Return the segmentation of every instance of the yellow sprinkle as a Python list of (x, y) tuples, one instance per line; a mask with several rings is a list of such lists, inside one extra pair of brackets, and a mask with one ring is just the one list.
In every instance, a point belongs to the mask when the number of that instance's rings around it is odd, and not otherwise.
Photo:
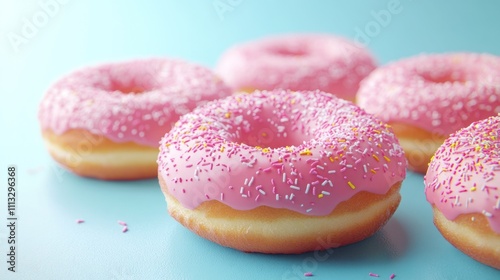
[(225, 148), (226, 147), (222, 146), (221, 145), (220, 152), (224, 152)]
[(269, 148), (266, 148), (262, 149), (263, 154), (264, 153), (266, 153), (270, 152), (270, 149)]
[(378, 130), (372, 130), (376, 133), (379, 134), (382, 133)]
[(319, 194), (318, 197), (318, 198), (322, 198), (324, 195), (323, 194)]
[(346, 142), (346, 140), (344, 139), (339, 139), (338, 142)]
[(303, 155), (310, 155), (308, 156), (312, 155), (312, 152), (308, 149), (307, 148), (305, 149), (298, 154)]
[(296, 100), (295, 102), (295, 99), (292, 99), (291, 102), (291, 104), (295, 104)]
[(476, 187), (471, 187), (470, 190), (472, 191), (476, 191)]
[(331, 162), (334, 162), (334, 158), (330, 156), (329, 158)]
[(203, 146), (206, 147), (207, 147), (207, 143), (203, 143)]
[(390, 162), (391, 161), (389, 157), (385, 156), (384, 155), (384, 159), (388, 162)]
[(230, 112), (226, 112), (224, 116), (226, 117), (224, 118), (230, 118), (231, 117), (231, 113)]
[(352, 183), (349, 181), (347, 182), (350, 188), (354, 190), (356, 188), (353, 183)]
[(377, 161), (379, 161), (379, 159), (377, 155), (373, 154), (372, 157)]

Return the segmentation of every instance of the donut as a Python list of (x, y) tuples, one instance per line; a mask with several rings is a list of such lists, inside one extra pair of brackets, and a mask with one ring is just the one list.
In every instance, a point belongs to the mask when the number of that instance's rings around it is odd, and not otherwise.
[(40, 104), (38, 115), (42, 136), (49, 152), (54, 159), (68, 169), (82, 176), (111, 180), (130, 180), (156, 177), (157, 173), (158, 142), (181, 115), (210, 100), (230, 95), (232, 91), (210, 70), (200, 66), (179, 60), (163, 58), (150, 58), (91, 66), (75, 71), (60, 79), (47, 91)]
[(216, 71), (226, 83), (236, 91), (251, 92), (256, 89), (261, 90), (285, 89), (296, 90), (319, 90), (330, 93), (347, 100), (353, 101), (361, 80), (367, 76), (376, 66), (375, 60), (369, 51), (363, 46), (345, 38), (324, 34), (290, 34), (261, 39), (233, 46), (222, 55), (216, 67)]
[(446, 240), (463, 252), (478, 261), (500, 270), (500, 116), (494, 116), (483, 120), (475, 122), (453, 134), (440, 146), (430, 164), (425, 177), (425, 193), (427, 200), (432, 206), (434, 217), (434, 223)]
[(497, 114), (500, 110), (500, 57), (488, 54), (466, 53), (445, 53), (441, 54), (425, 54), (397, 61), (378, 68), (369, 75), (361, 84), (357, 97), (357, 104), (369, 113), (376, 115), (383, 121), (391, 125), (403, 148), (407, 157), (410, 169), (423, 174), (427, 171), (429, 161), (439, 147), (450, 134), (474, 122)]
[(195, 233), (218, 244), (247, 252), (274, 253), (298, 253), (341, 246), (362, 240), (375, 233), (391, 216), (399, 205), (401, 183), (405, 176), (406, 162), (403, 152), (390, 128), (352, 103), (320, 91), (302, 91), (274, 90), (270, 91), (257, 91), (251, 94), (238, 94), (208, 103), (181, 117), (172, 130), (161, 139), (158, 160), (158, 177), (171, 216)]

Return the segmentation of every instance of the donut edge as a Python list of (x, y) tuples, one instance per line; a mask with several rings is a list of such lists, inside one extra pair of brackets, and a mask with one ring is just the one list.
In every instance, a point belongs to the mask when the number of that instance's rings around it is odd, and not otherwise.
[(500, 234), (493, 231), (484, 215), (479, 213), (469, 214), (462, 214), (452, 221), (449, 220), (433, 205), (434, 223), (439, 231), (448, 242), (456, 248), (476, 261), (500, 270)]
[[(364, 192), (359, 193), (347, 201), (342, 202), (329, 215), (320, 217), (306, 215), (287, 209), (277, 209), (265, 206), (260, 206), (254, 209), (246, 211), (236, 210), (218, 201), (206, 201), (193, 210), (187, 209), (178, 202), (176, 198), (169, 194), (164, 180), (159, 173), (159, 182), (166, 199), (168, 211), (173, 218), (191, 231), (204, 238), (223, 246), (246, 252), (252, 252), (274, 254), (298, 254), (313, 251), (325, 250), (351, 244), (365, 239), (371, 236), (381, 228), (392, 216), (400, 203), (401, 197), (399, 192), (402, 182), (395, 183), (385, 195), (381, 195)], [(353, 219), (352, 210), (361, 205), (364, 210), (355, 212), (356, 215), (363, 217), (364, 221), (357, 221)], [(239, 225), (231, 224), (231, 220), (241, 216), (245, 217), (244, 223)], [(341, 228), (337, 226), (339, 219), (343, 222), (350, 223), (349, 228)], [(287, 231), (291, 228), (299, 228), (296, 232)], [(208, 215), (217, 217), (207, 217), (206, 212), (212, 212)], [(224, 221), (223, 217), (231, 217)], [(276, 228), (277, 223), (282, 227)]]

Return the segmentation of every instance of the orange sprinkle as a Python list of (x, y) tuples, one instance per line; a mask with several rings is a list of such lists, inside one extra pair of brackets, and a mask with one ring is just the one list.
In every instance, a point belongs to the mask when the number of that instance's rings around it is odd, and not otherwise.
[(226, 112), (224, 116), (226, 117), (224, 118), (230, 118), (231, 116), (231, 112)]
[(379, 161), (379, 159), (377, 155), (373, 154), (372, 157), (377, 161)]
[(384, 159), (388, 162), (390, 162), (391, 161), (389, 157), (385, 156), (384, 155)]

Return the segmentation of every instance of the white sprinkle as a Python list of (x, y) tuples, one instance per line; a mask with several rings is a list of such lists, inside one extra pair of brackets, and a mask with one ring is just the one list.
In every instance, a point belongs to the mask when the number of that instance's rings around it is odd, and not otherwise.
[(292, 185), (289, 187), (296, 190), (300, 190), (300, 188), (298, 186)]
[(279, 194), (276, 194), (276, 199), (278, 202), (279, 198)]
[(323, 166), (319, 165), (318, 165), (315, 167), (323, 170), (325, 168)]
[(308, 183), (306, 187), (305, 194), (308, 194), (310, 188), (310, 184)]
[(329, 170), (328, 172), (329, 174), (333, 174), (337, 172), (334, 170)]
[(305, 211), (309, 213), (311, 210), (312, 212), (312, 208), (310, 208)]
[(244, 187), (241, 187), (240, 190), (240, 194), (243, 194), (244, 190)]
[(333, 188), (333, 184), (331, 180), (328, 180), (328, 182), (331, 188), (332, 186)]
[(265, 195), (266, 194), (264, 190), (263, 189), (259, 189), (259, 192), (263, 195)]
[(242, 194), (242, 197), (247, 198), (248, 196), (246, 194)]
[(247, 185), (248, 181), (247, 177), (246, 179), (245, 177), (244, 185)]
[(320, 185), (325, 186), (328, 182), (328, 180), (324, 180), (322, 184)]
[(330, 192), (324, 191), (322, 191), (322, 194), (326, 195), (330, 195)]
[(292, 200), (294, 196), (294, 193), (292, 193), (289, 198), (289, 200)]
[(248, 184), (249, 188), (251, 186), (254, 180), (254, 177), (252, 176)]
[(224, 195), (222, 192), (220, 195), (220, 199), (223, 200), (224, 200)]
[(486, 211), (487, 210), (483, 210), (482, 212), (486, 217), (490, 218), (494, 215), (492, 214), (491, 213)]
[(286, 173), (283, 173), (283, 175), (282, 180), (284, 184), (286, 181)]
[(363, 168), (365, 173), (367, 173), (367, 167), (364, 163)]
[(500, 209), (500, 197), (497, 201), (497, 202), (494, 208), (498, 210)]

